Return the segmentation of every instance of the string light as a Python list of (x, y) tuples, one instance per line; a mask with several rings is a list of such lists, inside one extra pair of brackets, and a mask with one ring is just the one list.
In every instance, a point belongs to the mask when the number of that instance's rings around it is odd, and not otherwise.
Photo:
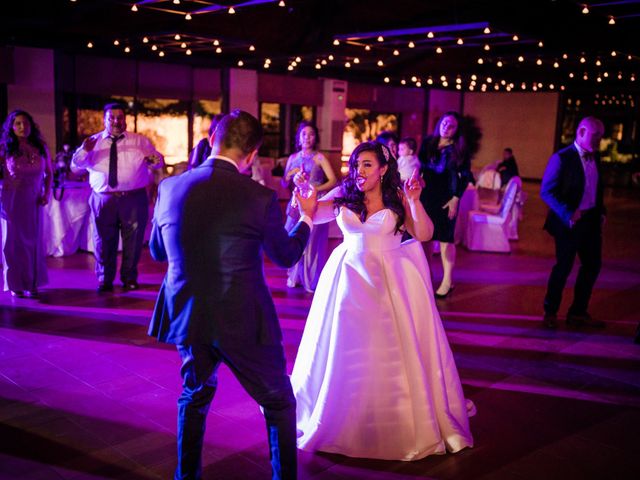
[(222, 49), (221, 47), (217, 47), (215, 50), (215, 53), (219, 54), (222, 53)]
[(119, 40), (115, 39), (117, 40), (114, 40), (113, 45), (115, 46), (119, 46), (120, 44)]
[(388, 77), (384, 77), (383, 81), (386, 83), (390, 83), (390, 78)]
[(87, 44), (87, 48), (93, 48), (94, 45), (90, 40)]
[(151, 50), (153, 51), (157, 51), (158, 48), (157, 45), (153, 44), (155, 45), (152, 45)]
[(380, 42), (384, 42), (384, 40), (383, 35), (382, 37), (381, 35), (377, 37), (377, 41)]
[(147, 43), (149, 43), (149, 41), (148, 37), (145, 36), (142, 41), (146, 44)]
[(490, 28), (487, 25), (483, 31), (484, 34), (490, 34), (491, 32)]
[(436, 53), (438, 54), (442, 54), (443, 52), (443, 50), (439, 45), (436, 49)]
[(192, 51), (189, 49), (187, 49), (185, 53), (187, 54), (185, 55), (192, 55)]
[(160, 51), (159, 54), (160, 57), (164, 57), (165, 55), (166, 54), (162, 51)]
[(393, 52), (394, 57), (395, 56), (399, 56), (400, 54), (399, 50), (395, 49)]
[(351, 68), (351, 63), (347, 61), (346, 63), (345, 61), (345, 68)]
[(382, 60), (378, 60), (377, 62), (377, 66), (379, 67), (383, 67), (384, 66), (384, 62)]
[(610, 15), (608, 23), (610, 25), (615, 25), (616, 23), (615, 19), (612, 15), (611, 17)]
[(411, 40), (408, 44), (408, 48), (415, 48), (415, 43), (412, 41)]
[(487, 44), (485, 44), (483, 48), (484, 48), (485, 51), (489, 51), (490, 50), (490, 46)]
[(249, 47), (249, 51), (253, 51), (252, 52), (256, 50), (256, 49), (254, 45), (250, 45)]
[(328, 58), (329, 61), (333, 61), (334, 59), (334, 57), (331, 53), (328, 57)]
[(587, 5), (585, 5), (587, 4), (583, 5), (582, 13), (586, 15), (587, 14), (589, 14), (589, 9)]
[(136, 12), (138, 11), (138, 8), (136, 4), (135, 4), (131, 7), (131, 11)]
[(524, 62), (524, 58), (523, 56), (519, 56), (518, 59), (519, 62)]
[(371, 46), (370, 45), (366, 45), (365, 48), (366, 51), (370, 51), (371, 50)]
[(124, 52), (126, 53), (130, 53), (131, 50), (129, 46), (127, 46), (124, 48)]
[(478, 58), (477, 61), (478, 64), (483, 64), (484, 62), (483, 58)]
[(186, 13), (185, 18), (185, 20), (191, 20), (192, 18), (191, 14), (190, 13)]
[(236, 12), (232, 5), (228, 10), (228, 14), (235, 14)]
[(462, 38), (458, 38), (456, 43), (459, 45), (463, 45), (464, 43), (464, 42)]
[(219, 40), (218, 39), (214, 39), (212, 43), (214, 47), (215, 46), (219, 46), (220, 44)]
[(334, 46), (338, 46), (340, 45), (340, 41), (338, 39), (334, 39), (333, 44)]
[(406, 81), (405, 79), (401, 79), (400, 83), (403, 85), (406, 85)]
[(354, 65), (355, 64), (359, 64), (360, 62), (359, 58), (357, 57), (356, 56), (353, 60)]
[(187, 44), (184, 42), (182, 42), (180, 46), (184, 49), (187, 48)]
[(175, 34), (174, 39), (178, 41), (182, 38), (181, 37), (180, 34)]
[(435, 35), (434, 34), (431, 30), (429, 33), (428, 31), (427, 37), (431, 39), (434, 38)]
[(518, 35), (513, 35), (512, 40), (515, 42), (519, 41), (519, 39)]
[(277, 5), (280, 7), (285, 7), (286, 5), (284, 0), (280, 0), (279, 4)]
[(539, 41), (538, 43), (538, 47), (541, 48), (543, 48), (544, 45), (542, 41)]

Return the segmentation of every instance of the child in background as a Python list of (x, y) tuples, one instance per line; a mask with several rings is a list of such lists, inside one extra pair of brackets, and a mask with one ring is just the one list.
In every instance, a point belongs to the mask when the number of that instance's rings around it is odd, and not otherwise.
[(399, 142), (398, 151), (398, 169), (402, 182), (403, 182), (410, 178), (414, 170), (420, 168), (420, 163), (416, 154), (417, 144), (413, 138), (409, 137), (405, 137)]

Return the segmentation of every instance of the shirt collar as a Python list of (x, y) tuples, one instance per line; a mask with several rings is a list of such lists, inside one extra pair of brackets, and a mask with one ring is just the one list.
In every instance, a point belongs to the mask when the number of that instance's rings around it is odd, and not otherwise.
[[(106, 128), (105, 130), (103, 130), (101, 137), (102, 139), (106, 139), (111, 138), (111, 135), (107, 132)], [(127, 134), (127, 131), (124, 131), (120, 136), (120, 138), (126, 138)]]
[[(585, 157), (585, 155), (590, 153), (590, 152), (588, 152), (578, 145), (577, 142), (574, 142), (574, 145), (578, 152), (581, 159), (582, 161)], [(591, 153), (592, 154), (591, 155), (595, 156), (595, 153)]]
[(219, 155), (215, 155), (213, 158), (220, 160), (222, 160), (232, 164), (236, 169), (237, 170), (239, 171), (239, 169), (236, 163), (230, 158), (225, 156)]

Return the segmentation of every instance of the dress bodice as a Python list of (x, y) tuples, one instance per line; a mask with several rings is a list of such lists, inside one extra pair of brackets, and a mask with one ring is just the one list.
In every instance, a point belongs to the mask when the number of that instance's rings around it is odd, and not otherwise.
[(309, 183), (314, 186), (320, 185), (326, 182), (326, 177), (322, 168), (314, 159), (319, 153), (315, 152), (311, 155), (305, 156), (300, 150), (292, 160), (291, 165), (289, 169), (299, 168), (306, 173), (309, 179)]
[(396, 222), (396, 216), (391, 210), (386, 208), (375, 213), (369, 216), (365, 222), (362, 222), (357, 214), (343, 205), (341, 208), (336, 220), (344, 236), (344, 243), (348, 250), (352, 252), (375, 251), (386, 251), (395, 249), (400, 246), (402, 239), (402, 235), (395, 232)]
[(20, 148), (16, 153), (6, 157), (5, 179), (9, 181), (34, 180), (42, 177), (44, 172), (44, 161), (42, 156), (36, 148), (29, 145)]

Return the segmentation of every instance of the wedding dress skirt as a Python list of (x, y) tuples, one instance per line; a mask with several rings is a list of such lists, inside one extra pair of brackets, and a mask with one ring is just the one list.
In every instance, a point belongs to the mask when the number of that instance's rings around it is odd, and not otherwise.
[(468, 418), (474, 404), (465, 400), (452, 353), (435, 304), (428, 265), (420, 243), (412, 240), (401, 244), (401, 235), (394, 233), (396, 218), (391, 210), (385, 209), (373, 214), (363, 224), (354, 212), (342, 206), (337, 219), (345, 240), (333, 251), (320, 277), (296, 359), (291, 379), (297, 401), (298, 447), (304, 450), (337, 453), (355, 457), (395, 460), (416, 460), (432, 454), (458, 451), (473, 444)]

